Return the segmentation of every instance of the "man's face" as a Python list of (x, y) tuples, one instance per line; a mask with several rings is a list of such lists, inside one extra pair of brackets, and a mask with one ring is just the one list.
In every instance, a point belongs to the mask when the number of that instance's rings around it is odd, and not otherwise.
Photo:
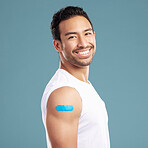
[(67, 20), (63, 21), (59, 24), (60, 35), (62, 47), (62, 51), (60, 52), (61, 60), (65, 59), (69, 64), (77, 66), (77, 67), (88, 66), (91, 62), (95, 53), (96, 49), (95, 33), (93, 32), (92, 27), (90, 23), (85, 17), (81, 16), (75, 16)]

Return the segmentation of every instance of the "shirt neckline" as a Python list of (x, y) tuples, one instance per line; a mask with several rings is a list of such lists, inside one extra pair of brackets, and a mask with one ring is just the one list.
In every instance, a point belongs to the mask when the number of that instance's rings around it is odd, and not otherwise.
[(57, 70), (63, 72), (71, 77), (77, 81), (85, 85), (91, 86), (92, 85), (90, 81), (88, 80), (89, 83), (82, 81), (78, 79), (68, 72), (65, 70), (60, 68)]

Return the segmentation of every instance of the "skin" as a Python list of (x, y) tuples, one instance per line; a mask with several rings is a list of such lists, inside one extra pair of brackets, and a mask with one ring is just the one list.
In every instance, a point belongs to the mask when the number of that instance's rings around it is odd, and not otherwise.
[[(78, 79), (88, 84), (89, 67), (89, 63), (90, 64), (95, 53), (96, 49), (95, 33), (93, 32), (92, 27), (88, 20), (82, 16), (75, 16), (67, 20), (60, 22), (59, 26), (60, 32), (61, 41), (55, 40), (53, 42), (55, 49), (59, 52), (60, 58), (60, 68), (65, 70), (71, 74)], [(62, 87), (53, 91), (49, 97), (47, 104), (47, 108), (46, 123), (48, 135), (51, 142), (52, 148), (77, 148), (77, 144), (78, 126), (79, 119), (82, 109), (82, 105), (81, 98), (78, 92), (74, 88), (68, 87)], [(73, 105), (74, 109), (70, 112), (63, 111), (56, 111), (56, 105)]]

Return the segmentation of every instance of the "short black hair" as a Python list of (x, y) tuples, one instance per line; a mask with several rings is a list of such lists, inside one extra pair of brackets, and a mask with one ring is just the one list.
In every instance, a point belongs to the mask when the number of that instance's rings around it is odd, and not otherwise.
[(51, 25), (50, 27), (53, 38), (53, 39), (61, 41), (60, 37), (60, 33), (59, 26), (60, 22), (71, 18), (75, 16), (82, 16), (86, 18), (90, 23), (92, 27), (93, 30), (93, 26), (87, 14), (83, 9), (83, 8), (72, 6), (68, 6), (66, 7), (61, 9), (53, 15), (53, 16), (52, 20)]

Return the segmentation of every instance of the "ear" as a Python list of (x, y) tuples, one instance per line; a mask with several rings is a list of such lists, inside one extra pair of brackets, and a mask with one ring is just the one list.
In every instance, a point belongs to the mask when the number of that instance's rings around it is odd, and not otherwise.
[(62, 52), (62, 45), (60, 41), (58, 40), (53, 40), (53, 44), (55, 48), (58, 52)]

